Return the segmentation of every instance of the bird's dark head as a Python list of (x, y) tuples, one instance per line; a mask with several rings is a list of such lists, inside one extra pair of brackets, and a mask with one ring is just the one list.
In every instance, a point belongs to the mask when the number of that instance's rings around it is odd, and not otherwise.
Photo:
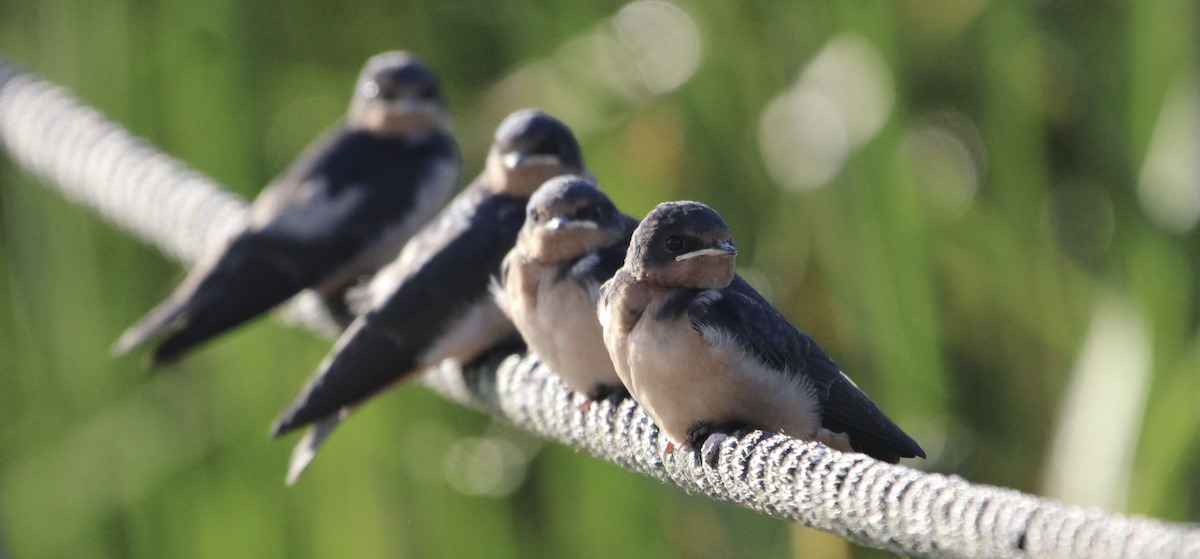
[(490, 185), (497, 191), (520, 197), (528, 197), (549, 179), (566, 174), (584, 174), (584, 167), (581, 150), (571, 130), (557, 119), (538, 110), (522, 110), (509, 115), (497, 129), (492, 147), (488, 157), (486, 172)]
[(733, 279), (737, 252), (733, 245), (729, 227), (719, 214), (704, 204), (684, 201), (663, 203), (650, 212), (635, 230), (624, 265), (629, 268), (635, 279), (667, 287), (676, 287), (709, 289), (726, 287)]
[(547, 264), (563, 262), (619, 242), (628, 235), (624, 222), (625, 218), (607, 196), (599, 190), (593, 181), (579, 175), (568, 175), (555, 178), (542, 185), (531, 198), (527, 206), (526, 218), (518, 242), (522, 250), (533, 260)]
[(368, 60), (359, 76), (348, 118), (349, 124), (353, 127), (366, 129), (385, 135), (399, 135), (446, 128), (449, 121), (442, 95), (440, 83), (436, 74), (417, 58), (406, 52), (392, 51), (377, 55)]

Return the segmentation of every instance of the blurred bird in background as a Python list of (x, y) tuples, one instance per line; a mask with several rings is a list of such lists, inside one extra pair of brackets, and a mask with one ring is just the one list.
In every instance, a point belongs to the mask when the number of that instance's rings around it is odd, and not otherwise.
[(448, 130), (449, 120), (436, 73), (407, 52), (388, 52), (372, 57), (363, 68), (346, 118), (308, 148), (289, 169), (264, 189), (252, 206), (246, 227), (220, 251), (196, 266), (175, 293), (122, 335), (113, 348), (118, 356), (161, 334), (168, 334), (148, 358), (151, 366), (176, 359), (192, 348), (271, 309), (305, 289), (313, 289), (324, 299), (335, 319), (350, 322), (343, 296), (349, 287), (394, 259), (404, 243), (445, 205), (457, 185), (461, 167), (458, 148)]
[(317, 424), (296, 446), (286, 479), (292, 484), (315, 455), (316, 449), (351, 409), (390, 386), (407, 379), (423, 369), (449, 359), (468, 364), (494, 346), (516, 335), (515, 329), (496, 304), (489, 291), (490, 278), (498, 273), (502, 260), (514, 244), (524, 221), (526, 203), (541, 184), (559, 175), (584, 173), (581, 149), (570, 129), (558, 120), (540, 111), (526, 110), (511, 114), (497, 129), (484, 172), (404, 247), (396, 261), (381, 270), (368, 285), (352, 294), (359, 314), (298, 396), (271, 427), (274, 438), (311, 423)]

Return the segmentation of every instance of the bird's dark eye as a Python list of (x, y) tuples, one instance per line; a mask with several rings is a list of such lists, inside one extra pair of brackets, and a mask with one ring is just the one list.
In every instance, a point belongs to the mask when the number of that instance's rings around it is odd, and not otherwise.
[(528, 212), (527, 219), (531, 221), (535, 222), (539, 221), (540, 216), (536, 210), (529, 210)]
[(665, 247), (668, 252), (675, 253), (681, 251), (684, 247), (684, 241), (679, 235), (672, 235), (665, 239)]

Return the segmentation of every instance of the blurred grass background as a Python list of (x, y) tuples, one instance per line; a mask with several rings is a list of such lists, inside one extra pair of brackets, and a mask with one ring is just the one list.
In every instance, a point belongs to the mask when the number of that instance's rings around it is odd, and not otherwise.
[[(1200, 521), (1200, 300), (1196, 283), (1200, 268), (1200, 110), (1196, 49), (1200, 12), (1194, 0), (1055, 2), (966, 0), (697, 2), (673, 4), (363, 0), (313, 3), (164, 0), (1, 0), (0, 51), (77, 94), (138, 134), (250, 198), (345, 109), (357, 70), (368, 56), (388, 49), (411, 49), (441, 71), (470, 176), (479, 170), (493, 128), (509, 110), (535, 105), (552, 111), (578, 130), (588, 163), (620, 206), (637, 217), (665, 199), (696, 199), (714, 206), (731, 223), (740, 252), (739, 269), (798, 326), (812, 335), (878, 403), (930, 452), (913, 466), (1030, 492), (1180, 521)], [(269, 442), (265, 430), (331, 345), (267, 318), (227, 336), (166, 371), (145, 373), (136, 358), (109, 360), (107, 346), (181, 279), (181, 267), (36, 185), (6, 160), (0, 163), (0, 539), (10, 557), (859, 557), (887, 555), (684, 493), (556, 445), (542, 445), (411, 385), (374, 401), (340, 429), (296, 488), (281, 483), (293, 439)]]

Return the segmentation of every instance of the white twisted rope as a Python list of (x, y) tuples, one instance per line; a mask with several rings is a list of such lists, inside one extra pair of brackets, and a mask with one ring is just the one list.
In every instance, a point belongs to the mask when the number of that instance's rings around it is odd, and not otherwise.
[[(715, 456), (703, 457), (689, 450), (664, 455), (666, 440), (635, 402), (596, 402), (581, 411), (582, 396), (573, 394), (533, 356), (501, 354), (477, 369), (462, 369), (447, 365), (428, 374), (425, 382), (454, 401), (479, 407), (532, 432), (690, 491), (839, 535), (857, 543), (916, 557), (1063, 557), (1096, 558), (1200, 557), (1200, 528), (1085, 509), (1003, 488), (971, 484), (956, 476), (946, 476), (883, 463), (859, 454), (844, 454), (816, 444), (758, 431), (724, 440)], [(0, 139), (13, 160), (70, 199), (90, 207), (105, 218), (184, 262), (194, 262), (237, 230), (246, 214), (246, 203), (206, 177), (148, 145), (55, 86), (19, 70), (0, 57)], [(320, 317), (294, 307), (293, 317), (310, 328), (326, 328)]]
[(147, 144), (94, 109), (84, 106), (65, 90), (26, 73), (15, 73), (0, 90), (0, 138), (12, 159), (71, 200), (88, 206), (107, 219), (182, 262), (195, 262), (213, 246), (223, 243), (244, 219), (247, 205), (241, 198), (228, 192), (211, 179)]

